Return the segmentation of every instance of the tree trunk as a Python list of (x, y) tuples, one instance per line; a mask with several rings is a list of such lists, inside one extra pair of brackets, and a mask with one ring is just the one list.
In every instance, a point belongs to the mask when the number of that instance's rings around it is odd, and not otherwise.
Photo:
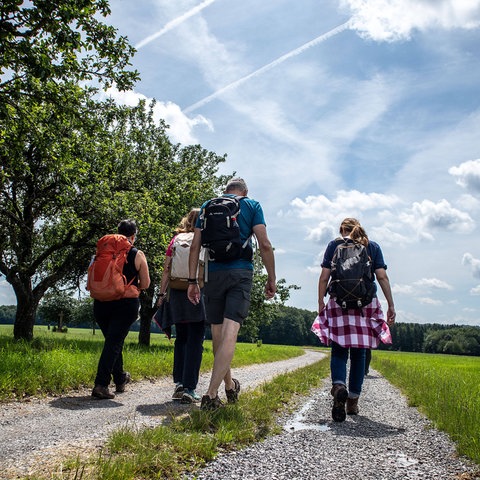
[(17, 298), (17, 307), (14, 328), (14, 338), (17, 340), (23, 339), (29, 341), (33, 340), (33, 331), (38, 304), (33, 295), (22, 295), (15, 291)]

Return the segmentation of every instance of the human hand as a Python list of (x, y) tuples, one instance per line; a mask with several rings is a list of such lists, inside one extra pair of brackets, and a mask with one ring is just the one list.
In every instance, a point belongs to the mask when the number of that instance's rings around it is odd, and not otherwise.
[(193, 284), (193, 283), (188, 285), (187, 295), (189, 300), (192, 304), (196, 305), (200, 303), (200, 289), (198, 284)]
[(395, 322), (396, 316), (395, 308), (393, 306), (389, 306), (387, 312), (387, 324), (388, 326), (392, 326)]
[(276, 284), (275, 280), (267, 280), (265, 287), (265, 296), (268, 300), (269, 299), (273, 298), (276, 292)]

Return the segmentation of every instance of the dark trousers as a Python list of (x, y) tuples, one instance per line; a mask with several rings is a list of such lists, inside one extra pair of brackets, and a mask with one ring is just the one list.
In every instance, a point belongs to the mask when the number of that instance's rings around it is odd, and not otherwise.
[(350, 354), (350, 366), (348, 384), (348, 388), (349, 392), (355, 395), (360, 395), (362, 388), (365, 372), (365, 348), (346, 348), (341, 346), (334, 342), (332, 342), (331, 355), (331, 367), (332, 383), (340, 383), (347, 385), (346, 379), (348, 358)]
[(125, 373), (123, 369), (123, 357), (122, 353), (124, 342), (132, 324), (137, 320), (139, 308), (139, 299), (123, 299), (118, 301), (104, 302), (94, 301), (94, 316), (105, 338), (104, 345), (98, 364), (97, 374), (95, 380), (95, 385), (109, 386), (112, 377), (115, 384), (122, 384), (125, 380)]
[(184, 388), (195, 390), (197, 385), (202, 358), (203, 350), (203, 342), (205, 330), (205, 326), (204, 322), (190, 322), (188, 323), (179, 323), (175, 324), (176, 336), (174, 347), (173, 379), (175, 383), (181, 383)]

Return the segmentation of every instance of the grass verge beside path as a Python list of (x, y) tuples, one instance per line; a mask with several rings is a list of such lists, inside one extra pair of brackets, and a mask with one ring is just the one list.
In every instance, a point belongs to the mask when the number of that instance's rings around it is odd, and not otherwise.
[[(94, 336), (91, 329), (69, 329), (67, 333), (54, 332), (44, 327), (35, 327), (35, 339), (31, 342), (14, 341), (12, 326), (0, 326), (0, 401), (6, 401), (34, 395), (60, 394), (83, 387), (92, 387), (103, 344), (103, 337), (99, 329)], [(131, 373), (133, 380), (171, 376), (173, 361), (173, 342), (169, 342), (164, 335), (151, 334), (151, 345), (147, 347), (138, 345), (138, 332), (130, 332), (124, 346), (124, 366)], [(238, 343), (232, 368), (253, 364), (278, 361), (302, 355), (304, 351), (300, 347), (246, 344)], [(213, 363), (213, 353), (210, 341), (205, 341), (202, 365), (202, 372), (211, 370)]]
[[(88, 460), (72, 460), (61, 466), (55, 474), (50, 474), (48, 478), (54, 480), (91, 480), (178, 479), (188, 472), (193, 472), (203, 466), (220, 452), (238, 449), (263, 439), (267, 436), (279, 432), (281, 428), (276, 421), (279, 414), (288, 410), (293, 404), (292, 400), (299, 395), (305, 395), (313, 388), (318, 387), (329, 373), (329, 357), (321, 361), (290, 373), (283, 374), (255, 389), (241, 395), (238, 403), (212, 412), (205, 412), (193, 407), (185, 416), (172, 418), (168, 425), (140, 431), (127, 429), (123, 429), (113, 434), (100, 454)], [(30, 480), (39, 480), (43, 477), (29, 477)]]
[(416, 407), (426, 415), (434, 424), (437, 428), (447, 432), (456, 444), (459, 453), (466, 456), (480, 465), (480, 357), (475, 357), (397, 352), (376, 351), (373, 355), (372, 366), (393, 384), (400, 388), (407, 397), (410, 405)]

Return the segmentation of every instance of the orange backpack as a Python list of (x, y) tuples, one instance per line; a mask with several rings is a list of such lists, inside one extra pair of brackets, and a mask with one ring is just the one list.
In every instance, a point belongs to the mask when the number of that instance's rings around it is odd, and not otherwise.
[(124, 235), (116, 234), (108, 234), (99, 239), (97, 243), (96, 254), (88, 269), (87, 282), (87, 289), (90, 293), (91, 298), (101, 301), (109, 301), (118, 300), (124, 298), (138, 298), (140, 294), (140, 290), (133, 283), (135, 276), (128, 284), (122, 269), (127, 261), (127, 256), (132, 246), (128, 240)]

